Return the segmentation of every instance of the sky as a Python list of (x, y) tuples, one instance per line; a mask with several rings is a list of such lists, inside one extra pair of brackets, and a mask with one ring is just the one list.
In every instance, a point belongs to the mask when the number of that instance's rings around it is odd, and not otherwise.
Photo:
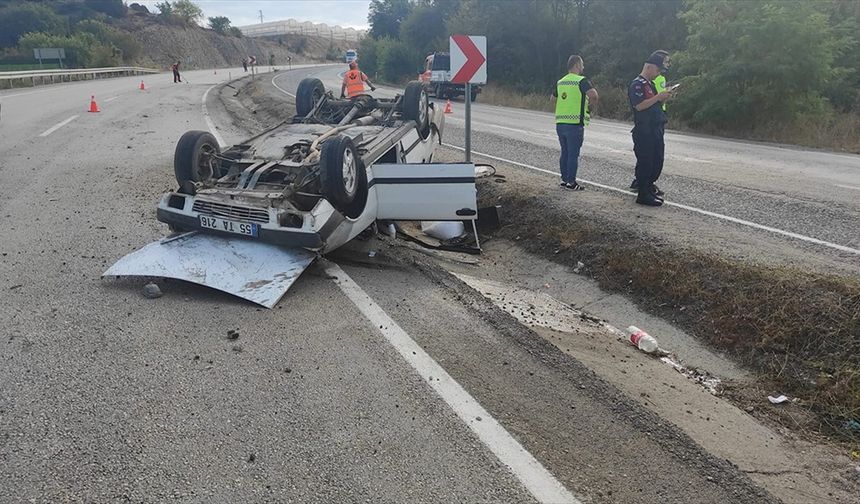
[[(264, 22), (283, 20), (291, 18), (301, 21), (309, 21), (359, 29), (368, 29), (367, 17), (370, 0), (192, 0), (203, 10), (204, 20), (201, 24), (206, 25), (205, 19), (209, 17), (224, 16), (229, 18), (232, 26), (243, 26), (260, 22), (259, 11), (262, 10)], [(152, 12), (159, 12), (155, 6), (161, 0), (126, 0), (129, 4), (134, 2), (144, 5)]]

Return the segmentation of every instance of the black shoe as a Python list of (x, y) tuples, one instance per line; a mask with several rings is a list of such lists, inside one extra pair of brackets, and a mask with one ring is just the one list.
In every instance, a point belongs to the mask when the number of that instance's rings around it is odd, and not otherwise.
[(656, 186), (656, 184), (652, 184), (651, 187), (651, 191), (655, 196), (660, 197), (664, 196), (666, 194)]
[(639, 189), (637, 178), (636, 180), (635, 177), (630, 185), (629, 189), (633, 190), (634, 192), (638, 192), (638, 188)]
[(585, 190), (585, 188), (579, 184), (575, 182), (573, 183), (569, 183), (564, 186), (569, 190), (576, 191), (581, 191)]
[(559, 183), (561, 184), (559, 184), (561, 188), (566, 188), (568, 184), (569, 183), (567, 183), (563, 181), (561, 182)]
[(636, 203), (641, 205), (658, 207), (663, 204), (663, 200), (658, 198), (651, 194), (644, 195), (640, 192), (639, 196), (636, 199)]

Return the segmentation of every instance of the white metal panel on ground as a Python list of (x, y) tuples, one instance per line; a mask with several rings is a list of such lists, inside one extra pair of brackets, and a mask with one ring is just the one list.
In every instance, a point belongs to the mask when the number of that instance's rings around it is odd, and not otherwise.
[(102, 276), (146, 276), (174, 278), (213, 288), (270, 308), (275, 305), (315, 258), (315, 254), (303, 249), (289, 249), (247, 239), (197, 233), (189, 233), (151, 243), (119, 260), (105, 272)]
[(377, 164), (373, 166), (373, 184), (377, 197), (377, 218), (397, 220), (473, 220), (477, 218), (477, 208), (474, 164), (469, 163), (460, 164)]

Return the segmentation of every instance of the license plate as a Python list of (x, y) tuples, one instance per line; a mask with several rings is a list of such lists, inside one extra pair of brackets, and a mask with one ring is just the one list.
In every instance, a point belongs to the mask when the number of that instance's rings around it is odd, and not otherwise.
[(199, 219), (201, 227), (225, 232), (239, 234), (247, 236), (258, 237), (258, 225), (254, 223), (245, 223), (207, 216), (200, 215)]

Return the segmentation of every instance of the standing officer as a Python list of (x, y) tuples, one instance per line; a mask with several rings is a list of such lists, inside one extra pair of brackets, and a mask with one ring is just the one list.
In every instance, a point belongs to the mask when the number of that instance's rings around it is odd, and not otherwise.
[(344, 74), (341, 91), (341, 97), (353, 98), (364, 93), (364, 83), (366, 82), (373, 92), (377, 89), (375, 87), (365, 74), (358, 69), (358, 65), (356, 59), (349, 62), (350, 70)]
[[(668, 69), (670, 62), (667, 51), (663, 50), (654, 51), (654, 54), (659, 54), (664, 56), (664, 70), (652, 81), (658, 94), (667, 90), (667, 81), (665, 75), (665, 69)], [(662, 198), (665, 193), (656, 186), (656, 182), (662, 173), (663, 163), (662, 155), (659, 159), (658, 165), (655, 167), (654, 186), (654, 192), (657, 196)], [(629, 188), (633, 190), (638, 190), (638, 183), (635, 177)], [(661, 105), (662, 110), (666, 115), (667, 109), (665, 101)]]
[(658, 166), (662, 166), (664, 151), (664, 133), (666, 118), (661, 105), (671, 97), (671, 91), (658, 92), (652, 82), (665, 68), (665, 61), (669, 56), (656, 51), (646, 61), (641, 72), (631, 83), (628, 89), (628, 98), (634, 114), (634, 127), (632, 131), (636, 160), (635, 177), (638, 188), (637, 203), (650, 206), (661, 206), (664, 200), (656, 194), (658, 190), (654, 183), (656, 179)]
[(174, 83), (181, 82), (182, 82), (181, 79), (179, 67), (180, 67), (181, 61), (177, 60), (174, 64), (171, 65), (171, 67), (173, 74)]
[(571, 55), (567, 62), (568, 73), (557, 82), (557, 86), (552, 96), (556, 101), (555, 113), (556, 127), (561, 149), (560, 159), (561, 187), (576, 191), (584, 190), (584, 187), (577, 183), (578, 159), (584, 138), (584, 127), (589, 123), (589, 104), (593, 103), (596, 108), (599, 97), (589, 80), (582, 75), (584, 68), (583, 59), (578, 55)]

